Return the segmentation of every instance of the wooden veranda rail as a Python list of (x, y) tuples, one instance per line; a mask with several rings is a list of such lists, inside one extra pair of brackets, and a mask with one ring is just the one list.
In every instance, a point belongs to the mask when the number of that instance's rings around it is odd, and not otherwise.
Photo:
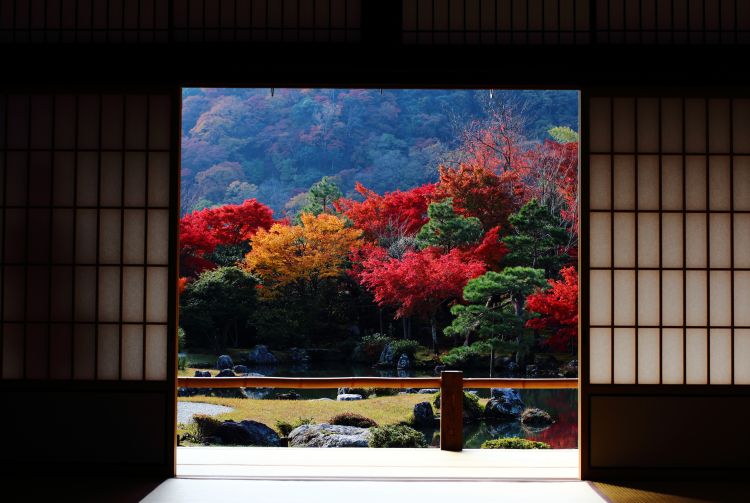
[(578, 387), (578, 378), (554, 378), (536, 379), (514, 378), (463, 378), (463, 371), (443, 371), (440, 377), (413, 377), (409, 378), (389, 377), (336, 377), (332, 378), (260, 377), (255, 376), (241, 377), (178, 377), (178, 387), (191, 388), (273, 388), (300, 389), (327, 389), (343, 387), (352, 388), (393, 388), (398, 389), (439, 388), (441, 392), (440, 443), (442, 450), (461, 451), (463, 443), (463, 389), (490, 388), (555, 389), (574, 389)]

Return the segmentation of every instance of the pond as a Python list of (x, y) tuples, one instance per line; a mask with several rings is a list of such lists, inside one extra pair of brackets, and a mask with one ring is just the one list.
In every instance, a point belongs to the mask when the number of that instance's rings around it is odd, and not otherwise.
[[(482, 422), (469, 424), (464, 427), (464, 448), (479, 448), (483, 442), (490, 439), (510, 437), (519, 437), (548, 443), (552, 448), (565, 449), (577, 448), (578, 423), (577, 418), (577, 389), (533, 390), (518, 390), (526, 407), (535, 407), (546, 411), (555, 419), (555, 423), (544, 429), (533, 429), (522, 426), (519, 422), (507, 423), (494, 423)], [(431, 371), (413, 370), (402, 371), (378, 369), (368, 365), (353, 364), (348, 362), (312, 362), (303, 366), (281, 364), (271, 367), (248, 366), (250, 371), (268, 376), (285, 377), (339, 377), (344, 376), (421, 377), (434, 375)], [(299, 394), (302, 400), (325, 398), (336, 399), (337, 389), (304, 389), (294, 391)], [(487, 377), (489, 372), (478, 369), (464, 370), (466, 377)], [(423, 429), (426, 439), (434, 446), (438, 445), (430, 439), (436, 438), (437, 429)], [(478, 389), (477, 393), (480, 398), (490, 398), (490, 389)], [(258, 392), (258, 397), (268, 396), (271, 392), (267, 390)], [(300, 408), (305, 408), (301, 403)]]

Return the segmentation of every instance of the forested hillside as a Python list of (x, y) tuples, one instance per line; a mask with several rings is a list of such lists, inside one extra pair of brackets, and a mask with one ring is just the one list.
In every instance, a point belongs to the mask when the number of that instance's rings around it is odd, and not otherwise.
[(527, 142), (536, 143), (549, 138), (548, 129), (553, 126), (567, 126), (577, 130), (577, 93), (553, 91), (492, 91), (392, 90), (293, 89), (278, 89), (272, 94), (269, 89), (185, 89), (183, 103), (182, 213), (255, 198), (272, 208), (277, 219), (306, 205), (305, 196), (310, 187), (324, 176), (329, 176), (347, 197), (355, 196), (355, 181), (378, 193), (410, 188), (437, 181), (439, 164), (451, 164), (463, 155), (460, 147), (473, 131), (482, 131), (484, 124), (512, 107), (515, 124)]

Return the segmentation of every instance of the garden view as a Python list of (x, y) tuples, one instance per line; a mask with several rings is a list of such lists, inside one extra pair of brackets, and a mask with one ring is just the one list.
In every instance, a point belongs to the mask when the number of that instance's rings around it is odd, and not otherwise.
[[(180, 286), (179, 375), (205, 377), (247, 375), (286, 376), (433, 376), (445, 369), (458, 369), (473, 377), (577, 377), (577, 274), (578, 92), (565, 91), (270, 89), (186, 89), (183, 94), (182, 213), (180, 224)], [(178, 430), (182, 446), (211, 444), (308, 447), (437, 447), (440, 395), (435, 389), (314, 389), (179, 389)], [(466, 448), (575, 448), (577, 435), (576, 390), (492, 390), (467, 391), (464, 402)]]

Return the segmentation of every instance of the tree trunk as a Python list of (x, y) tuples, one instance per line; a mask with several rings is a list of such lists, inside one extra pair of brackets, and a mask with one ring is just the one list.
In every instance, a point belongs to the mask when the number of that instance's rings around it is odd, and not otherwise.
[(433, 347), (433, 353), (437, 355), (437, 340), (436, 323), (436, 319), (434, 314), (433, 314), (430, 319), (431, 327), (431, 331)]
[(493, 377), (494, 357), (494, 347), (491, 346), (490, 357), (489, 377), (491, 378)]
[(379, 326), (380, 331), (379, 333), (383, 334), (383, 321), (382, 308), (378, 308)]
[(402, 318), (403, 335), (403, 339), (408, 339), (407, 324), (407, 318), (405, 317)]

